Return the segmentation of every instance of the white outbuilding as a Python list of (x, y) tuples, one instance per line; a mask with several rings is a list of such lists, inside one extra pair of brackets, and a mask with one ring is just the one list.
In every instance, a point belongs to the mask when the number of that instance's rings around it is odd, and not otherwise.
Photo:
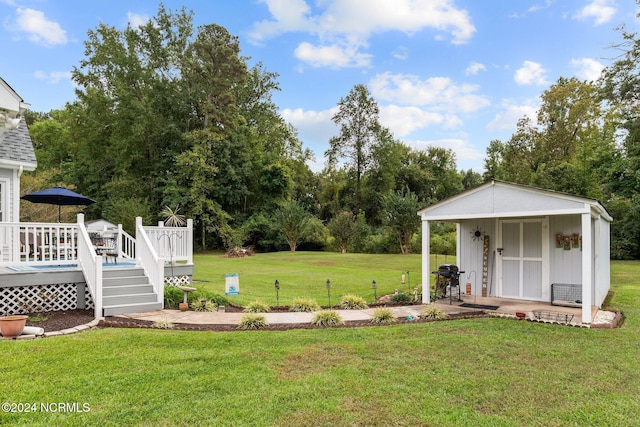
[(574, 195), (500, 181), (491, 181), (418, 211), (422, 221), (422, 294), (424, 303), (430, 303), (430, 273), (439, 267), (430, 265), (430, 224), (435, 221), (455, 222), (457, 231), (457, 261), (459, 269), (465, 271), (463, 283), (470, 282), (473, 295), (536, 301), (582, 307), (582, 323), (592, 323), (592, 308), (602, 306), (610, 287), (610, 226), (612, 218), (603, 206), (596, 200)]

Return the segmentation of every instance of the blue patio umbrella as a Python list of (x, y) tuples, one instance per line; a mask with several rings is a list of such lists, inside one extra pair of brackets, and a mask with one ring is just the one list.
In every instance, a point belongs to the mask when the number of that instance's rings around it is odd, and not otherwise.
[(42, 190), (22, 196), (21, 199), (23, 199), (35, 203), (40, 203), (58, 205), (59, 211), (59, 223), (61, 219), (61, 206), (67, 206), (82, 205), (86, 206), (97, 202), (87, 197), (60, 186), (56, 186), (48, 189)]

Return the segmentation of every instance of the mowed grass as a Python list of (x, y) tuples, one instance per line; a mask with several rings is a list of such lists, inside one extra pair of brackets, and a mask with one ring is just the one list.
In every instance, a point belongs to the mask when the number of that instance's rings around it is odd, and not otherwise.
[(0, 401), (12, 403), (73, 402), (89, 404), (89, 412), (0, 413), (0, 425), (140, 425), (351, 426), (355, 425), (522, 426), (638, 426), (640, 410), (640, 262), (612, 262), (612, 305), (627, 314), (623, 328), (612, 330), (584, 329), (495, 318), (474, 319), (360, 328), (281, 331), (191, 332), (154, 330), (100, 329), (70, 336), (24, 341), (0, 342)]
[[(367, 301), (373, 301), (374, 295), (371, 281), (376, 280), (378, 297), (395, 291), (412, 292), (415, 287), (422, 283), (421, 276), (421, 254), (404, 255), (346, 254), (327, 252), (276, 252), (241, 258), (228, 258), (219, 253), (202, 254), (194, 256), (195, 271), (194, 276), (194, 286), (224, 295), (225, 289), (225, 274), (239, 274), (240, 295), (230, 296), (232, 302), (243, 305), (258, 299), (270, 305), (276, 305), (275, 279), (280, 283), (279, 300), (281, 305), (289, 305), (295, 297), (313, 298), (321, 305), (328, 305), (326, 281), (330, 279), (332, 304), (338, 303), (341, 295), (352, 294), (360, 296)], [(432, 255), (431, 262), (433, 269), (446, 261), (444, 255)], [(446, 263), (455, 263), (455, 256), (447, 256)], [(405, 277), (405, 284), (401, 283), (403, 273)]]

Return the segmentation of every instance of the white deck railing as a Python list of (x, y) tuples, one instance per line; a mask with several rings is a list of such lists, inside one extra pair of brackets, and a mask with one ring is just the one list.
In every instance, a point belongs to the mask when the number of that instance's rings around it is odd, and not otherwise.
[(102, 263), (103, 257), (97, 254), (94, 248), (89, 235), (85, 227), (83, 214), (78, 214), (78, 246), (77, 250), (79, 263), (94, 302), (94, 317), (102, 317), (103, 296), (102, 285)]
[(60, 265), (77, 263), (78, 224), (18, 223), (0, 222), (0, 265), (10, 265), (26, 262), (39, 265), (46, 265), (55, 264)]
[(185, 261), (189, 264), (192, 264), (193, 246), (193, 221), (188, 218), (186, 227), (167, 227), (161, 222), (156, 226), (145, 226), (143, 228), (160, 259), (171, 262), (176, 261)]
[[(88, 287), (94, 300), (95, 316), (102, 316), (102, 297), (103, 257), (97, 254), (84, 223), (84, 215), (80, 213), (76, 224), (28, 223), (16, 223), (0, 222), (0, 266), (13, 268), (23, 265), (78, 265), (82, 270)], [(136, 221), (136, 237), (134, 238), (122, 230), (122, 226), (118, 225), (117, 240), (119, 257), (134, 259), (144, 270), (158, 297), (158, 302), (162, 302), (164, 295), (164, 263), (176, 261), (185, 261), (189, 264), (193, 264), (193, 221), (189, 219), (186, 227), (164, 227), (161, 222), (158, 226), (142, 227), (142, 219), (138, 217)]]
[(164, 302), (164, 260), (159, 257), (144, 229), (142, 225), (142, 217), (136, 217), (136, 253), (138, 262), (144, 270), (146, 275), (158, 296), (158, 302)]
[(130, 235), (124, 231), (120, 223), (118, 226), (118, 236), (119, 236), (117, 240), (119, 245), (118, 249), (120, 257), (132, 259), (136, 259), (135, 250), (135, 239)]

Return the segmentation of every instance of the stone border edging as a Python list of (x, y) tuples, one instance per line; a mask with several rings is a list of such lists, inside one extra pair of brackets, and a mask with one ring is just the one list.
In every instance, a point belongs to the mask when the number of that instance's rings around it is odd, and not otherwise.
[(73, 334), (92, 329), (98, 326), (99, 322), (105, 318), (97, 318), (92, 321), (88, 323), (83, 325), (79, 325), (75, 327), (61, 330), (57, 331), (46, 332), (41, 335), (21, 335), (9, 340), (29, 340), (39, 338), (46, 338), (50, 337), (68, 335)]

